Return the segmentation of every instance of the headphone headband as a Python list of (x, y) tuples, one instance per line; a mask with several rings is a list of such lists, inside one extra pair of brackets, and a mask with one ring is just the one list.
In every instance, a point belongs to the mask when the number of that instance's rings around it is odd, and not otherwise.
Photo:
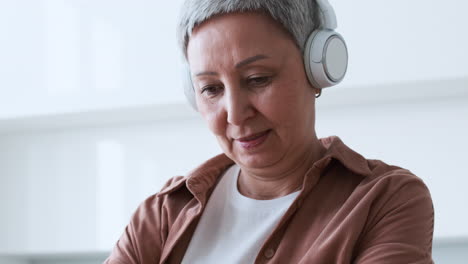
[(320, 13), (321, 25), (322, 28), (333, 30), (337, 28), (337, 21), (336, 16), (334, 10), (328, 1), (329, 0), (316, 0), (317, 3), (319, 8)]

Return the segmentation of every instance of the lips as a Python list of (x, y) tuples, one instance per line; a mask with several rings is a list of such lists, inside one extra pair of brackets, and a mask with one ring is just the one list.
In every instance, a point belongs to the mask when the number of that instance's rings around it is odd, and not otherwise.
[(243, 148), (247, 149), (251, 149), (260, 145), (266, 140), (271, 130), (266, 130), (266, 131), (259, 133), (247, 136), (248, 137), (245, 137), (237, 139), (237, 140)]
[(238, 141), (243, 142), (251, 141), (256, 139), (260, 137), (269, 132), (269, 130), (262, 132), (248, 136), (247, 137), (239, 138)]

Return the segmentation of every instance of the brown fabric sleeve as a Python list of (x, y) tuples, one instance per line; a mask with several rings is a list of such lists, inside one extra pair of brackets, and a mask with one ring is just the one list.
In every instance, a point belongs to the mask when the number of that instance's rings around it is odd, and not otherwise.
[(143, 202), (138, 208), (132, 217), (124, 232), (113, 249), (110, 256), (106, 259), (105, 264), (129, 264), (152, 263), (158, 263), (160, 258), (163, 244), (162, 237), (158, 234), (161, 234), (161, 199), (153, 195)]
[(434, 222), (434, 211), (431, 197), (427, 188), (421, 180), (413, 176), (406, 175), (404, 182), (395, 190), (388, 190), (389, 195), (376, 215), (370, 221), (369, 228), (364, 232), (354, 263), (364, 264), (377, 263), (382, 264), (389, 263), (418, 263), (422, 264), (433, 263), (431, 254)]
[(171, 192), (174, 188), (178, 188), (182, 183), (182, 176), (175, 176), (165, 183), (160, 192), (151, 196), (141, 203), (131, 218), (130, 222), (126, 227), (122, 235), (114, 247), (109, 257), (105, 260), (104, 264), (134, 264), (159, 263), (161, 256), (163, 246), (168, 227), (167, 219), (167, 215), (164, 210), (165, 195), (160, 194)]

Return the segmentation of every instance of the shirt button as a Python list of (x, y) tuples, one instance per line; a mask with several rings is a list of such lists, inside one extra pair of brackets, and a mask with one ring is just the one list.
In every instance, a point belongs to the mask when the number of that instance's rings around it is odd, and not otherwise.
[(270, 248), (266, 250), (265, 249), (264, 256), (269, 259), (270, 259), (274, 256), (275, 252), (275, 250), (271, 248)]

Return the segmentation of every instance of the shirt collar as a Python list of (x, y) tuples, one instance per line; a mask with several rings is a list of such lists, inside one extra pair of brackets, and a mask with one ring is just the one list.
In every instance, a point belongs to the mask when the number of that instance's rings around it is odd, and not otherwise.
[[(219, 177), (225, 170), (235, 163), (223, 153), (208, 160), (190, 172), (187, 177), (181, 179), (173, 183), (167, 188), (159, 193), (159, 195), (167, 194), (181, 188), (184, 184), (191, 193), (203, 204), (205, 203), (209, 193), (215, 185)], [(321, 143), (326, 149), (325, 155), (319, 160), (315, 162), (312, 166), (322, 170), (326, 168), (332, 159), (339, 161), (346, 168), (356, 174), (366, 176), (371, 175), (371, 171), (365, 158), (344, 144), (339, 137), (335, 136), (320, 139)], [(305, 178), (304, 184), (311, 181), (308, 185), (319, 179), (314, 180)]]
[(359, 175), (368, 176), (372, 173), (370, 169), (367, 161), (364, 157), (353, 150), (344, 144), (339, 137), (335, 136), (331, 136), (329, 137), (320, 139), (322, 145), (326, 148), (326, 152), (323, 158), (315, 163), (319, 163), (330, 158), (338, 160), (341, 164), (354, 173)]

